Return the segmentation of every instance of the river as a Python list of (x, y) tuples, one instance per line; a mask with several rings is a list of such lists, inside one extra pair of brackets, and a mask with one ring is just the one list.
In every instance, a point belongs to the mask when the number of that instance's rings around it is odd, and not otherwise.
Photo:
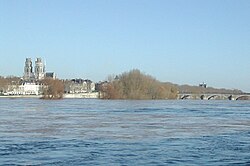
[(46, 100), (23, 98), (16, 99), (0, 98), (0, 165), (250, 165), (250, 101), (233, 101), (177, 100), (143, 101), (123, 100), (67, 99), (50, 101)]

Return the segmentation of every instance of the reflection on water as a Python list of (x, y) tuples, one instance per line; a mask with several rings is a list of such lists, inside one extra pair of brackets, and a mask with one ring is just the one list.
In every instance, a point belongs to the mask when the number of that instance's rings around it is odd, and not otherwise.
[(0, 157), (0, 165), (10, 164), (19, 165), (103, 165), (188, 165), (190, 164), (217, 165), (240, 164), (245, 165), (250, 164), (250, 101), (119, 101), (68, 99), (55, 101), (45, 101), (37, 99), (18, 99), (14, 100), (6, 99), (0, 99)]

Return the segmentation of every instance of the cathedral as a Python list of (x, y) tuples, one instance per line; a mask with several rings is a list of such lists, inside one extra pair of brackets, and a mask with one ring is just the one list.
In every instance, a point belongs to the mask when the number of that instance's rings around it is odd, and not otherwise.
[(24, 69), (24, 74), (23, 79), (26, 81), (38, 81), (44, 79), (46, 76), (49, 77), (55, 78), (55, 74), (54, 72), (50, 73), (46, 73), (45, 70), (45, 65), (41, 58), (37, 58), (35, 62), (35, 68), (33, 69), (32, 61), (31, 58), (26, 58)]
[(24, 69), (24, 80), (29, 81), (35, 80), (39, 80), (44, 79), (45, 73), (45, 66), (41, 58), (37, 58), (35, 62), (35, 70), (33, 70), (33, 67), (31, 58), (26, 58)]

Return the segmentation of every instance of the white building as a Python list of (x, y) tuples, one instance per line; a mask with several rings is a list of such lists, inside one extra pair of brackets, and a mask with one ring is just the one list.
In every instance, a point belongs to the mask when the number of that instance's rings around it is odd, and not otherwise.
[(5, 95), (38, 95), (42, 94), (42, 92), (43, 86), (38, 84), (32, 83), (28, 83), (26, 82), (20, 85), (9, 85), (8, 88), (7, 93), (6, 91)]
[(24, 83), (23, 85), (19, 85), (19, 91), (23, 93), (21, 94), (28, 95), (38, 95), (42, 93), (42, 85), (38, 85), (34, 83)]

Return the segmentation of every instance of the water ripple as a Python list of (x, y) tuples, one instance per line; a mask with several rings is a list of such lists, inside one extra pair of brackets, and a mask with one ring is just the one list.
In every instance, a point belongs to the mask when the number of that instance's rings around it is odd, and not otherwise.
[(47, 101), (36, 99), (0, 99), (0, 157), (0, 165), (249, 165), (250, 157), (250, 103), (246, 101), (126, 101), (86, 100), (73, 100), (73, 99), (53, 101)]

